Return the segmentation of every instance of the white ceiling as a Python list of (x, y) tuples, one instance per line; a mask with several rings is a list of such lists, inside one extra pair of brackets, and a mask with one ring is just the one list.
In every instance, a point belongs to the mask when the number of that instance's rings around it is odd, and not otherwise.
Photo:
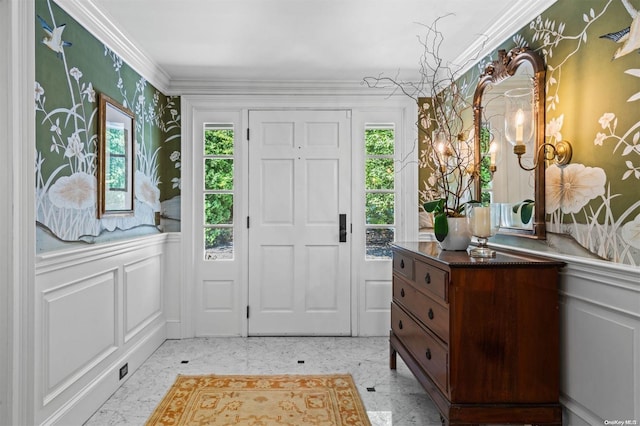
[(107, 21), (166, 73), (171, 81), (360, 81), (366, 76), (386, 75), (408, 80), (417, 74), (417, 66), (421, 51), (417, 37), (425, 34), (424, 24), (431, 24), (436, 18), (446, 15), (438, 25), (444, 36), (442, 51), (446, 59), (456, 59), (484, 35), (491, 35), (504, 30), (505, 21), (530, 20), (532, 8), (548, 7), (550, 0), (152, 0), (66, 0), (78, 3), (90, 3), (101, 15), (100, 19)]

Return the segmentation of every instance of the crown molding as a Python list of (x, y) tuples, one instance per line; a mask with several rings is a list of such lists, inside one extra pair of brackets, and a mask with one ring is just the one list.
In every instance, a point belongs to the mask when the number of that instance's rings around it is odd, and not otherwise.
[(504, 18), (500, 21), (490, 24), (487, 31), (458, 56), (453, 62), (459, 64), (466, 64), (458, 71), (457, 75), (462, 75), (483, 58), (494, 53), (496, 48), (519, 30), (524, 27), (536, 17), (553, 5), (558, 0), (519, 0), (512, 3), (512, 5), (505, 11)]
[(171, 80), (169, 94), (186, 95), (294, 95), (303, 96), (341, 95), (348, 96), (352, 95), (359, 96), (394, 96), (395, 94), (392, 87), (384, 88), (372, 88), (367, 86), (363, 80), (357, 81), (319, 80), (296, 80), (290, 81), (268, 80), (220, 80), (216, 81), (206, 80), (193, 80), (184, 79), (180, 80)]
[(102, 11), (90, 0), (54, 0), (58, 5), (89, 32), (121, 57), (123, 61), (164, 94), (169, 91), (170, 77), (160, 66), (135, 46), (134, 42), (120, 29), (112, 23), (111, 18)]
[[(135, 46), (133, 40), (117, 27), (105, 13), (90, 0), (55, 0), (57, 4), (82, 25), (92, 34), (116, 53), (131, 67), (159, 90), (167, 95), (189, 95), (193, 94), (224, 95), (264, 94), (317, 95), (333, 94), (348, 95), (394, 95), (393, 90), (388, 88), (369, 88), (361, 81), (291, 81), (203, 80), (173, 79), (155, 62)], [(483, 37), (480, 37), (452, 62), (465, 65), (459, 70), (459, 76), (467, 71), (482, 58), (489, 55), (508, 38), (558, 0), (517, 0), (506, 10), (501, 21), (490, 24)]]

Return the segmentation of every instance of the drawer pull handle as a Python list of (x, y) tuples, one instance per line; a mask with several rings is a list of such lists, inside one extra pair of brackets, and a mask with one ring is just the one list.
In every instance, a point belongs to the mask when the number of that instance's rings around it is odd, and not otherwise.
[(403, 297), (405, 297), (405, 292), (403, 288), (402, 288), (400, 293), (401, 297), (405, 298)]
[(403, 324), (401, 320), (399, 322), (399, 329), (403, 329)]
[(431, 282), (430, 272), (429, 274), (428, 272), (425, 276), (425, 282), (426, 284), (430, 284)]
[(435, 319), (434, 318), (434, 313), (432, 309), (430, 307), (428, 313), (428, 318), (431, 320)]
[(403, 258), (400, 263), (400, 268), (404, 269), (405, 266)]
[(432, 357), (430, 349), (428, 348), (426, 351), (425, 355), (428, 360), (431, 360)]

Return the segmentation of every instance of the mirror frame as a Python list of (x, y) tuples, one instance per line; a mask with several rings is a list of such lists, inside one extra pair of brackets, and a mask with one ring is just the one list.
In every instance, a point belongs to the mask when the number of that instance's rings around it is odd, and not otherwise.
[[(498, 59), (491, 62), (481, 75), (474, 94), (473, 104), (474, 124), (474, 158), (475, 164), (480, 164), (481, 159), (480, 144), (480, 136), (483, 110), (482, 103), (482, 97), (486, 88), (491, 84), (496, 84), (514, 75), (520, 65), (526, 62), (531, 64), (534, 73), (533, 78), (533, 106), (535, 137), (534, 149), (537, 154), (537, 164), (540, 166), (535, 168), (534, 208), (533, 229), (526, 229), (500, 228), (499, 232), (520, 235), (540, 239), (546, 239), (545, 218), (545, 171), (544, 150), (539, 149), (545, 143), (545, 107), (544, 101), (546, 68), (542, 57), (527, 47), (518, 47), (507, 52), (502, 49), (498, 51)], [(475, 198), (480, 200), (481, 192), (481, 184), (478, 180), (475, 189)], [(513, 153), (513, 160), (517, 161), (516, 155)]]
[[(135, 114), (105, 94), (99, 92), (98, 119), (98, 141), (97, 164), (98, 187), (97, 208), (97, 217), (133, 215), (135, 202), (135, 183), (134, 179), (135, 173)], [(115, 122), (122, 123), (125, 128), (130, 130), (126, 135), (124, 160), (127, 168), (130, 172), (126, 184), (131, 189), (127, 191), (126, 205), (121, 208), (110, 208), (107, 204), (107, 193), (110, 189), (107, 185), (107, 162), (109, 155), (107, 136), (108, 124), (108, 120)]]

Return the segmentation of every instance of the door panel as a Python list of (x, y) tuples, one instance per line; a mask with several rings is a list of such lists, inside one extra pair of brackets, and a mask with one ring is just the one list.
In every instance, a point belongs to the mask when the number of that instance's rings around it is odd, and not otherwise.
[(339, 214), (350, 216), (350, 121), (346, 111), (250, 111), (249, 176), (249, 298), (250, 312), (248, 330), (250, 335), (342, 335), (351, 333), (350, 312), (350, 238), (345, 242), (339, 243)]

